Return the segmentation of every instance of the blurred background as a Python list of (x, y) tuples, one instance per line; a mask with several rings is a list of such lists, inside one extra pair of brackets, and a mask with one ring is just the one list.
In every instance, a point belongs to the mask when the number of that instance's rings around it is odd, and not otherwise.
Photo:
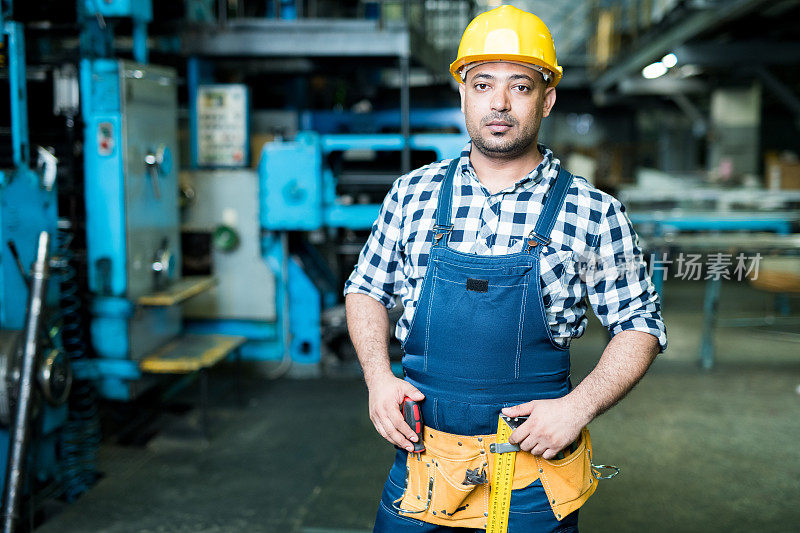
[[(341, 292), (385, 195), (398, 175), (433, 161), (458, 155), (467, 138), (455, 82), (447, 71), (467, 22), (483, 11), (508, 3), (537, 14), (551, 28), (563, 73), (553, 114), (543, 122), (540, 137), (566, 167), (624, 202), (663, 305), (670, 345), (627, 399), (591, 424), (597, 461), (620, 465), (623, 474), (603, 484), (580, 514), (584, 531), (796, 531), (800, 520), (800, 319), (800, 0), (562, 0), (558, 1), (356, 0), (0, 0), (0, 460), (4, 531), (81, 532), (369, 532), (394, 451), (373, 429), (367, 415), (367, 393), (346, 328)], [(586, 334), (572, 343), (573, 382), (592, 370), (610, 336), (593, 316)], [(393, 340), (392, 367), (399, 374), (402, 351)]]

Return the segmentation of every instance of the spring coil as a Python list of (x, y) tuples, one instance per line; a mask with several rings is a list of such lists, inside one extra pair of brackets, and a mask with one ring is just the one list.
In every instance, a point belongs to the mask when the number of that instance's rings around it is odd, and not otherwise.
[[(68, 402), (68, 418), (60, 437), (62, 481), (64, 491), (62, 496), (68, 501), (73, 501), (90, 488), (98, 477), (97, 454), (101, 440), (101, 431), (98, 408), (98, 396), (95, 386), (88, 380), (74, 380)], [(54, 273), (60, 285), (60, 311), (51, 323), (51, 331), (59, 331), (54, 336), (58, 339), (62, 349), (71, 362), (87, 357), (88, 347), (85, 333), (83, 307), (72, 248), (73, 235), (69, 229), (60, 228), (57, 234), (56, 255), (61, 258), (59, 267)]]

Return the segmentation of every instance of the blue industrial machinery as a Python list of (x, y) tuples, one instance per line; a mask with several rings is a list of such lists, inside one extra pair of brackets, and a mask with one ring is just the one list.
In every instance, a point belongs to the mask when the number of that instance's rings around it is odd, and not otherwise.
[[(33, 356), (33, 379), (20, 382), (20, 370), (23, 364), (23, 329), (26, 324), (26, 315), (39, 314), (27, 308), (35, 284), (27, 271), (37, 255), (37, 242), (42, 231), (54, 237), (57, 231), (57, 198), (55, 188), (55, 158), (41, 148), (40, 153), (46, 160), (43, 173), (31, 169), (28, 129), (25, 50), (22, 24), (7, 19), (11, 11), (9, 2), (0, 2), (0, 26), (7, 50), (7, 69), (9, 85), (11, 160), (0, 172), (0, 254), (6, 260), (0, 261), (0, 479), (8, 479), (6, 468), (10, 449), (15, 448), (16, 464), (12, 464), (12, 491), (18, 492), (13, 498), (6, 496), (12, 523), (17, 518), (22, 490), (30, 491), (35, 485), (61, 480), (63, 473), (59, 448), (59, 431), (67, 420), (67, 408), (64, 401), (69, 393), (69, 368), (62, 351), (58, 314), (59, 298), (58, 283), (53, 283), (35, 299), (53, 327), (39, 334), (39, 348), (29, 352), (28, 362)], [(45, 398), (38, 409), (28, 411), (29, 420), (14, 418), (13, 412), (19, 399), (34, 395)], [(32, 475), (25, 489), (25, 463), (34, 458)]]
[[(322, 134), (345, 133), (380, 133), (399, 132), (401, 128), (401, 112), (398, 108), (364, 113), (358, 113), (350, 111), (305, 111), (300, 116), (300, 129), (305, 130), (311, 130)], [(458, 108), (415, 108), (410, 110), (409, 117), (409, 126), (411, 130), (419, 132), (425, 131), (429, 132), (450, 133), (458, 132), (467, 135), (463, 112)]]
[[(258, 169), (258, 222), (261, 228), (260, 252), (275, 277), (274, 321), (209, 319), (193, 320), (188, 327), (193, 331), (240, 334), (250, 339), (242, 350), (243, 358), (260, 361), (282, 360), (284, 369), (290, 366), (294, 376), (319, 373), (321, 357), (321, 317), (324, 310), (335, 305), (339, 298), (340, 289), (327, 263), (308, 242), (311, 235), (316, 235), (315, 239), (335, 238), (336, 230), (369, 230), (381, 207), (376, 203), (355, 203), (365, 187), (349, 180), (350, 191), (341, 191), (343, 180), (328, 163), (332, 156), (350, 153), (380, 158), (380, 154), (398, 154), (405, 146), (404, 136), (397, 134), (360, 135), (356, 134), (323, 135), (306, 131), (298, 134), (294, 140), (269, 142), (263, 146)], [(431, 159), (457, 156), (467, 139), (462, 134), (420, 134), (408, 137), (411, 151), (433, 153)], [(381, 199), (398, 173), (385, 173), (377, 179), (361, 172), (364, 183), (379, 191)], [(267, 280), (242, 280), (252, 285), (263, 283)]]
[(178, 230), (177, 172), (172, 163), (177, 141), (177, 100), (175, 75), (171, 69), (111, 59), (84, 59), (81, 63), (81, 96), (85, 128), (85, 197), (87, 216), (87, 251), (89, 289), (93, 294), (91, 336), (98, 359), (75, 371), (97, 382), (102, 396), (125, 401), (135, 397), (143, 386), (138, 361), (179, 334), (181, 330), (180, 306), (137, 306), (139, 298), (168, 287), (179, 279), (180, 267), (180, 242)]
[(249, 113), (250, 103), (249, 88), (243, 84), (204, 84), (199, 86), (190, 88), (195, 98), (192, 99), (192, 131), (196, 132), (191, 142), (192, 167), (227, 167), (234, 168), (248, 167), (250, 163), (250, 150)]
[[(372, 204), (361, 205), (357, 204), (346, 205), (337, 200), (337, 180), (332, 170), (323, 165), (325, 157), (334, 152), (345, 152), (353, 150), (381, 152), (401, 151), (405, 143), (403, 135), (387, 134), (364, 135), (359, 134), (321, 135), (310, 132), (300, 132), (294, 141), (270, 143), (264, 146), (259, 167), (262, 200), (261, 221), (263, 229), (277, 231), (309, 231), (327, 227), (340, 227), (352, 229), (365, 229), (371, 227), (380, 206)], [(412, 150), (433, 152), (438, 159), (459, 154), (466, 141), (464, 136), (456, 134), (420, 134), (409, 137), (409, 145)]]
[[(7, 41), (8, 73), (10, 99), (11, 137), (13, 160), (13, 168), (18, 169), (26, 169), (29, 165), (30, 158), (27, 109), (27, 93), (25, 55), (24, 33), (22, 24), (5, 19), (8, 13), (2, 13), (4, 8), (0, 7), (0, 23), (3, 39)], [(5, 181), (5, 172), (0, 169), (0, 182)]]
[[(17, 371), (20, 360), (20, 347), (29, 294), (26, 265), (31, 265), (35, 256), (38, 233), (44, 230), (55, 236), (57, 219), (56, 210), (57, 205), (55, 191), (44, 188), (40, 175), (29, 169), (21, 168), (10, 172), (6, 171), (4, 183), (0, 187), (0, 241), (4, 247), (0, 253), (6, 260), (0, 262), (0, 478), (5, 478), (6, 461), (11, 441), (8, 427), (12, 421), (12, 409), (19, 390)], [(67, 392), (63, 390), (49, 399), (54, 405), (44, 401), (38, 417), (34, 417), (32, 430), (37, 443), (32, 452), (36, 455), (35, 475), (38, 482), (59, 479), (61, 474), (57, 449), (60, 430), (67, 420), (67, 407), (63, 403)], [(60, 352), (60, 338), (54, 337), (49, 353), (40, 353), (39, 362), (43, 376), (52, 371), (53, 364), (64, 365), (63, 356)], [(59, 299), (58, 284), (51, 283), (44, 302), (46, 311), (52, 315), (57, 312)], [(12, 243), (20, 262), (15, 261), (8, 245)], [(50, 386), (46, 381), (39, 385)]]
[(294, 0), (266, 0), (266, 8), (267, 18), (276, 18), (286, 20), (294, 20), (298, 18), (297, 7), (297, 2)]
[(147, 25), (152, 19), (152, 0), (78, 0), (77, 4), (79, 16), (81, 21), (81, 40), (82, 56), (87, 57), (112, 57), (114, 44), (113, 26), (116, 19), (130, 19), (132, 23), (133, 51), (133, 58), (140, 63), (146, 63), (148, 59), (147, 32)]
[[(88, 287), (91, 294), (91, 339), (96, 358), (75, 365), (75, 375), (95, 383), (102, 398), (130, 401), (161, 380), (156, 376), (143, 372), (143, 359), (154, 357), (169, 344), (173, 353), (187, 357), (185, 340), (195, 346), (198, 341), (181, 338), (183, 328), (181, 302), (211, 287), (213, 278), (184, 279), (181, 275), (182, 254), (179, 227), (178, 173), (172, 161), (177, 161), (177, 79), (173, 69), (147, 64), (146, 25), (152, 18), (151, 0), (86, 0), (79, 3), (82, 26), (82, 58), (80, 68), (81, 107), (84, 125), (84, 156)], [(113, 26), (114, 18), (132, 18), (134, 29), (134, 61), (113, 59)], [(214, 343), (222, 339), (199, 340), (205, 349), (219, 349)]]

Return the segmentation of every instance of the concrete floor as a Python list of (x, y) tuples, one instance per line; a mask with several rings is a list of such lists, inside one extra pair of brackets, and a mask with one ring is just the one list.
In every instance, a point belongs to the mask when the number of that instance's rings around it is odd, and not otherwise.
[[(703, 285), (696, 282), (667, 282), (665, 308), (670, 345), (645, 378), (623, 402), (591, 424), (596, 461), (620, 465), (623, 474), (603, 484), (581, 512), (581, 529), (588, 532), (800, 531), (800, 339), (797, 335), (746, 329), (719, 329), (717, 336), (718, 365), (712, 372), (701, 371), (696, 363), (700, 334)], [(367, 417), (366, 390), (357, 378), (265, 382), (252, 376), (246, 383), (247, 406), (236, 408), (229, 375), (220, 371), (211, 377), (216, 395), (212, 412), (212, 439), (208, 443), (199, 438), (197, 412), (161, 417), (159, 434), (144, 447), (103, 446), (99, 460), (105, 477), (87, 494), (37, 530), (43, 533), (100, 532), (357, 532), (370, 531), (377, 501), (394, 450), (374, 432)], [(758, 313), (770, 307), (770, 298), (738, 282), (724, 285), (720, 309), (723, 316)], [(574, 379), (582, 378), (595, 363), (605, 343), (604, 330), (594, 320), (585, 337), (573, 344)], [(800, 309), (800, 300), (793, 299), (793, 309)]]

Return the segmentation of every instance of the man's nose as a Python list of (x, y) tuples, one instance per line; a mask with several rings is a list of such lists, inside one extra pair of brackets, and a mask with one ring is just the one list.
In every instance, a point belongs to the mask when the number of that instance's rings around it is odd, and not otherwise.
[(510, 99), (507, 91), (503, 89), (503, 90), (496, 91), (493, 95), (491, 102), (491, 106), (492, 110), (497, 111), (508, 111), (510, 108)]

